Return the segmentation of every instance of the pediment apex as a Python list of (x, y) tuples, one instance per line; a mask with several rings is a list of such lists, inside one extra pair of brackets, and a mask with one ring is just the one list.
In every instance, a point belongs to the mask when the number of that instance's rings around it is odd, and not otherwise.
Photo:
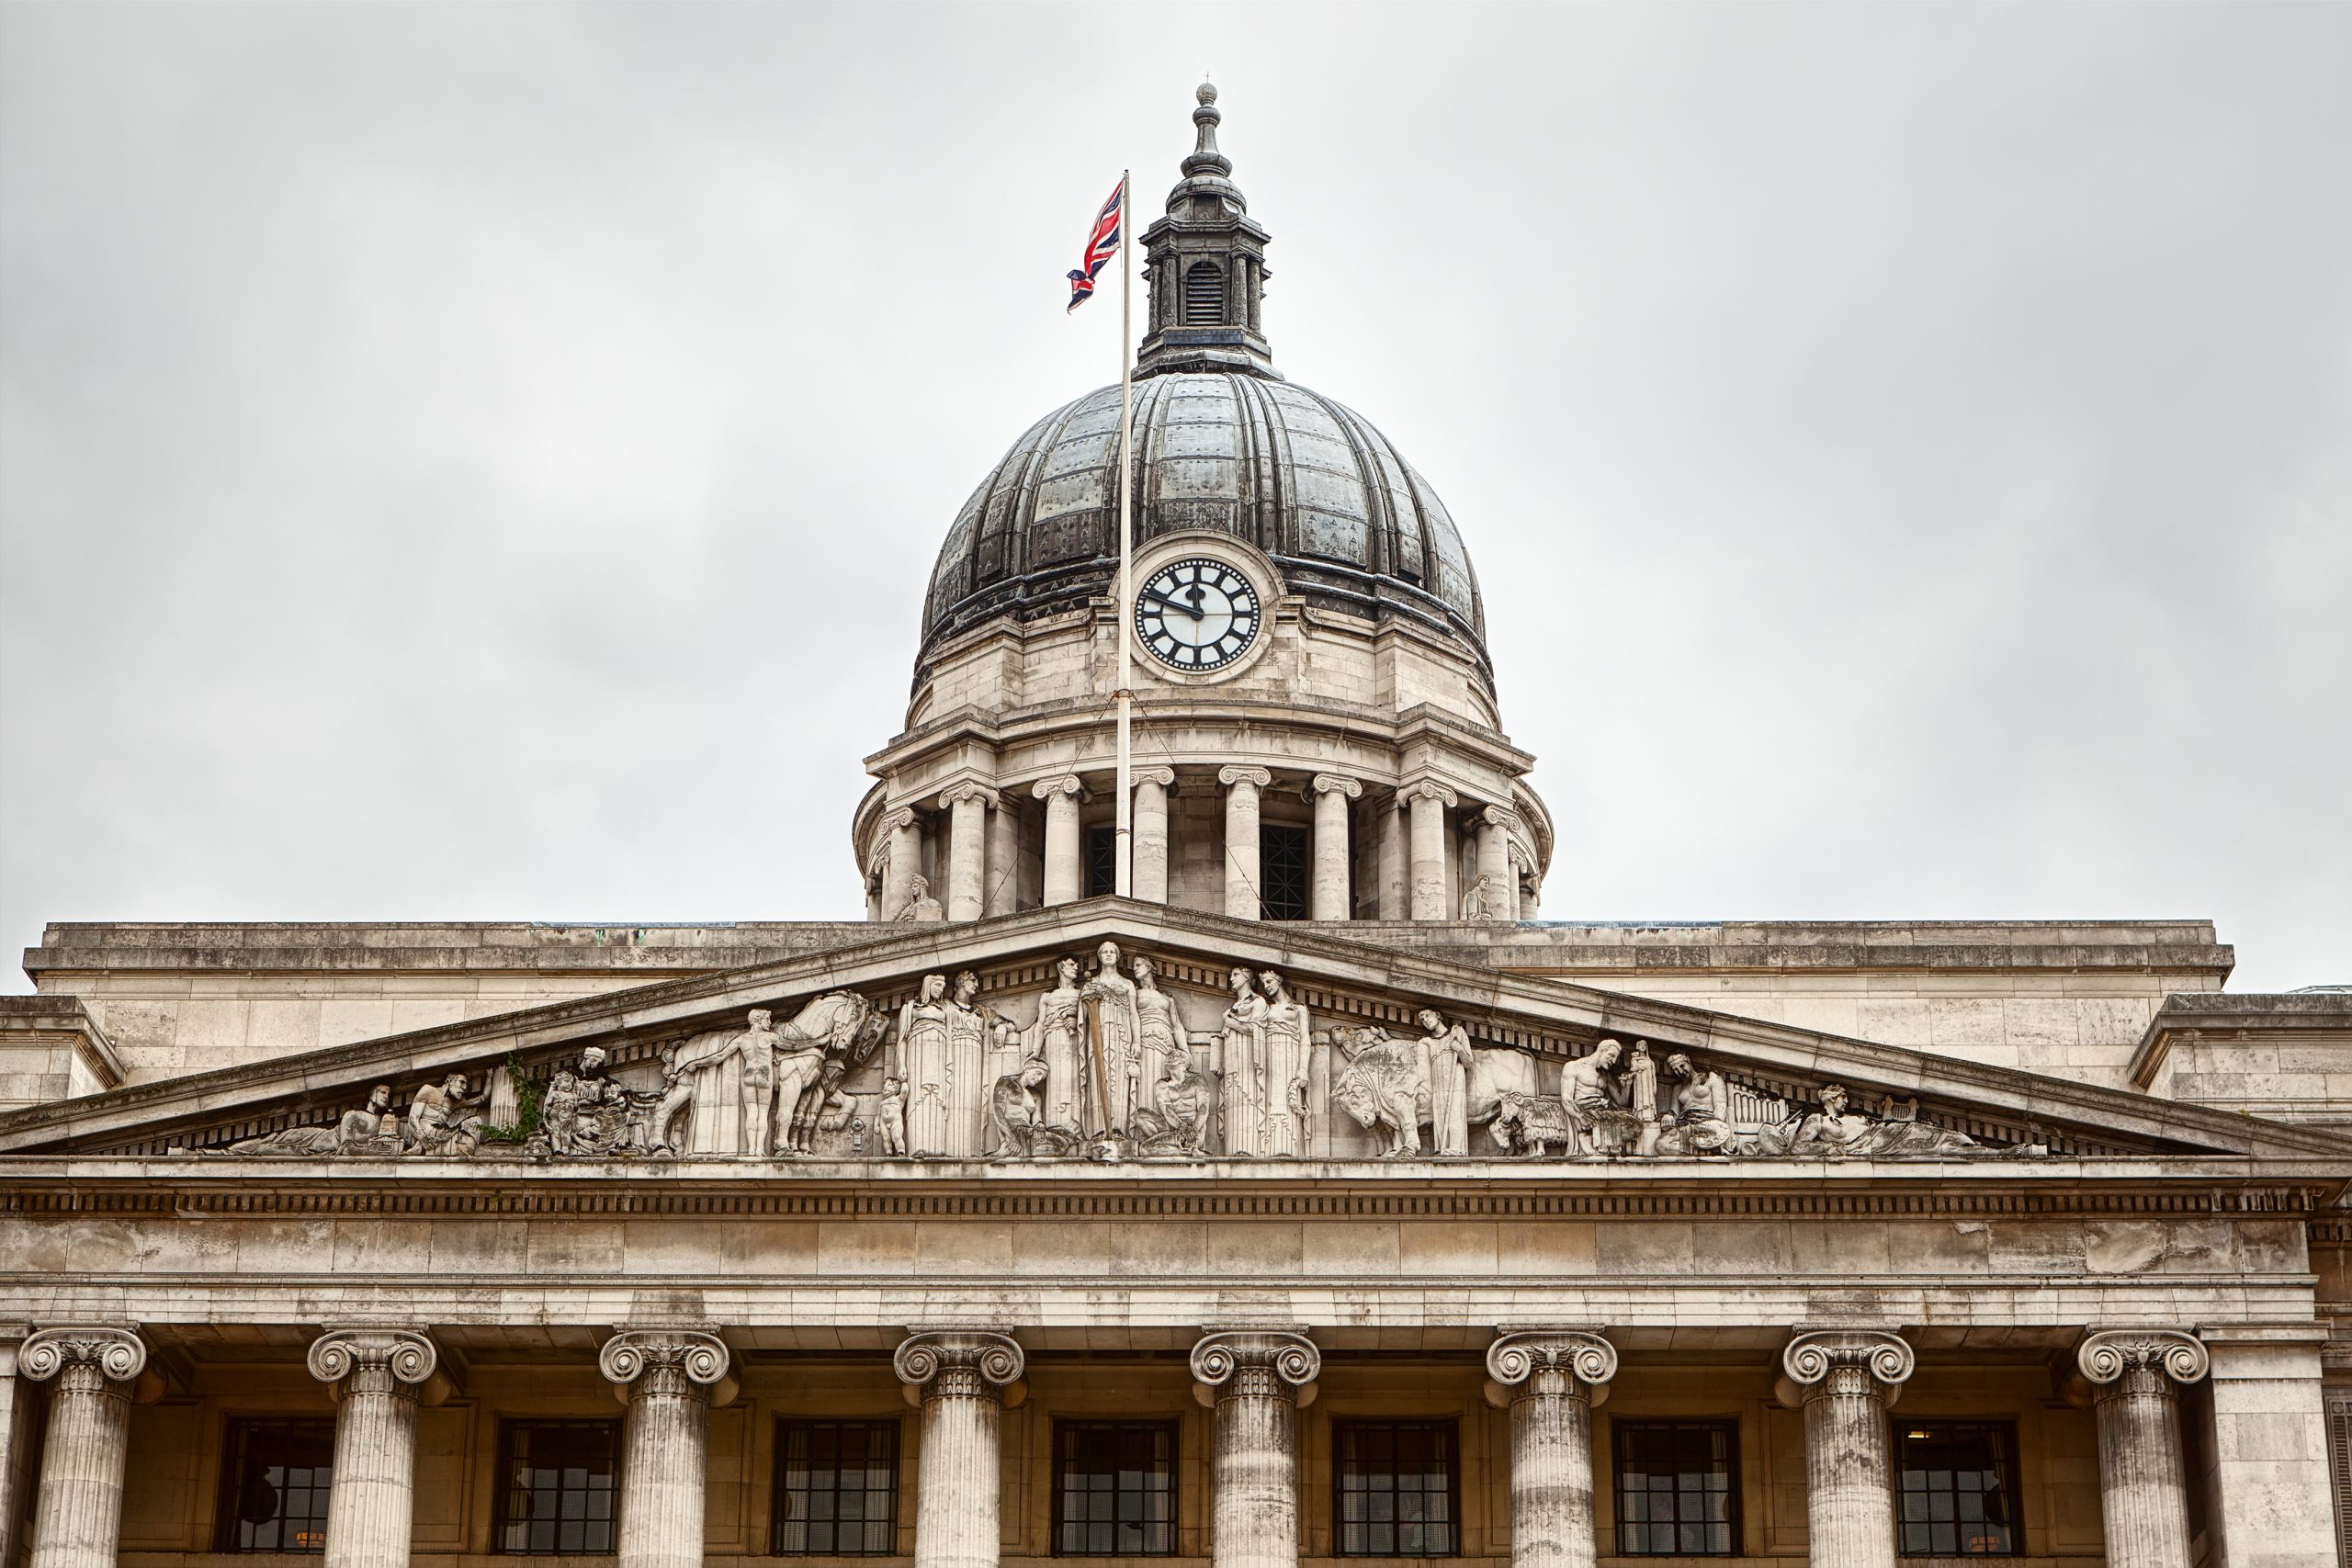
[[(1679, 1056), (1739, 1108), (1745, 1154), (1758, 1154), (1758, 1124), (1772, 1115), (1823, 1117), (1831, 1086), (1844, 1091), (1843, 1121), (1815, 1127), (1812, 1150), (1876, 1159), (1950, 1153), (1967, 1145), (2038, 1146), (2086, 1158), (2154, 1154), (2352, 1156), (2352, 1139), (2152, 1098), (1486, 966), (1351, 937), (1110, 897), (972, 921), (876, 924), (873, 940), (814, 953), (192, 1076), (0, 1115), (0, 1154), (159, 1153), (245, 1143), (307, 1125), (322, 1151), (332, 1124), (357, 1154), (358, 1113), (379, 1083), (401, 1121), (367, 1135), (398, 1141), (421, 1089), (465, 1073), (461, 1100), (492, 1068), (520, 1062), (544, 1089), (560, 1063), (597, 1046), (628, 1092), (651, 1095), (687, 1040), (718, 1052), (756, 1007), (787, 1021), (829, 992), (862, 998), (868, 1063), (894, 1058), (926, 976), (977, 977), (975, 1006), (1000, 1020), (988, 1067), (1015, 1066), (1036, 1053), (1042, 1005), (1066, 956), (1089, 975), (1103, 942), (1154, 960), (1204, 1083), (1177, 1092), (1188, 1112), (1222, 1122), (1234, 1108), (1203, 1109), (1221, 1083), (1222, 1010), (1233, 971), (1278, 975), (1306, 1022), (1308, 1089), (1324, 1102), (1303, 1114), (1297, 1137), (1312, 1139), (1317, 1113), (1335, 1148), (1264, 1150), (1330, 1157), (1377, 1154), (1328, 1102), (1367, 1042), (1380, 1062), (1417, 1055), (1424, 1009), (1465, 1037), (1476, 1062), (1500, 1064), (1494, 1080), (1518, 1086), (1516, 1057), (1533, 1063), (1534, 1084), (1494, 1091), (1532, 1095), (1526, 1120), (1533, 1131), (1559, 1110), (1563, 1074), (1609, 1039), (1629, 1058), (1641, 1042), (1668, 1111), (1683, 1085), (1668, 1068)], [(1625, 1098), (1631, 1061), (1577, 1071)], [(850, 1086), (871, 1122), (887, 1089), (863, 1079)], [(1393, 1115), (1360, 1130), (1375, 1139), (1396, 1132)], [(986, 1118), (967, 1084), (959, 1116)], [(1488, 1106), (1476, 1135), (1498, 1142)], [(1631, 1122), (1619, 1129), (1630, 1149), (1645, 1134)], [(379, 1152), (414, 1154), (414, 1135)], [(1684, 1154), (1717, 1154), (1702, 1135)], [(1127, 1089), (1131, 1111), (1148, 1092)]]

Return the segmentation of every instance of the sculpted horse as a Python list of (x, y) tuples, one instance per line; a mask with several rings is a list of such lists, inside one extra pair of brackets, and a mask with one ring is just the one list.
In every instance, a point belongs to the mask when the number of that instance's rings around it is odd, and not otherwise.
[(846, 1121), (823, 1115), (830, 1102), (841, 1100), (839, 1086), (848, 1074), (872, 1058), (888, 1026), (888, 1017), (875, 1012), (866, 998), (853, 992), (835, 992), (820, 997), (782, 1030), (786, 1043), (777, 1055), (776, 1114), (786, 1134), (777, 1140), (778, 1154), (811, 1153), (816, 1134)]

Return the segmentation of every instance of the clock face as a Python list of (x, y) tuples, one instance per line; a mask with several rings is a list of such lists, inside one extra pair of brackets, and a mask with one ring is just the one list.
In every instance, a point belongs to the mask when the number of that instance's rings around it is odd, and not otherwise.
[(1135, 609), (1136, 629), (1145, 647), (1162, 663), (1179, 671), (1208, 671), (1228, 665), (1249, 649), (1260, 632), (1264, 614), (1252, 581), (1230, 565), (1208, 557), (1192, 557), (1174, 561), (1156, 570), (1139, 590)]

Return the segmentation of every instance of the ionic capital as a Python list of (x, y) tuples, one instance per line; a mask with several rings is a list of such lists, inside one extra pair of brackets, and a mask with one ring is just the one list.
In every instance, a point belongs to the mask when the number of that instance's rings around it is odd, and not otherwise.
[(881, 825), (885, 829), (893, 831), (903, 830), (914, 827), (918, 819), (916, 812), (910, 807), (900, 807), (885, 814), (881, 819)]
[(2076, 1366), (2086, 1380), (2095, 1386), (2117, 1385), (2117, 1392), (2135, 1392), (2133, 1384), (2151, 1391), (2164, 1381), (2186, 1385), (2203, 1380), (2210, 1367), (2210, 1354), (2202, 1342), (2185, 1331), (2162, 1328), (2126, 1328), (2092, 1332), (2081, 1342), (2076, 1354)]
[(1272, 784), (1272, 773), (1263, 767), (1234, 764), (1221, 767), (1217, 774), (1218, 782), (1228, 788), (1245, 784), (1262, 789)]
[(976, 781), (967, 781), (950, 786), (938, 796), (939, 809), (948, 810), (960, 802), (977, 799), (992, 810), (1001, 807), (1001, 792), (992, 787)]
[(706, 1398), (728, 1378), (732, 1357), (725, 1342), (708, 1332), (674, 1328), (620, 1329), (604, 1344), (598, 1358), (599, 1371), (624, 1399), (665, 1393)]
[(1076, 773), (1067, 773), (1059, 776), (1038, 780), (1032, 786), (1033, 796), (1040, 800), (1048, 800), (1057, 795), (1074, 798), (1085, 792), (1082, 781)]
[(1197, 1397), (1206, 1404), (1221, 1398), (1249, 1396), (1309, 1397), (1321, 1366), (1320, 1349), (1303, 1335), (1285, 1331), (1246, 1330), (1211, 1332), (1194, 1344), (1189, 1358)]
[(1361, 782), (1353, 778), (1339, 775), (1318, 773), (1313, 776), (1310, 786), (1311, 793), (1319, 795), (1339, 792), (1350, 799), (1359, 798), (1363, 791)]
[(1173, 769), (1165, 765), (1135, 769), (1131, 772), (1132, 784), (1137, 787), (1147, 784), (1155, 784), (1164, 789), (1172, 788), (1175, 784), (1176, 776)]
[(1505, 1404), (1522, 1398), (1573, 1395), (1592, 1400), (1595, 1393), (1603, 1393), (1618, 1369), (1618, 1355), (1613, 1346), (1599, 1335), (1581, 1330), (1541, 1329), (1503, 1334), (1488, 1347), (1486, 1362), (1490, 1381), (1508, 1395), (1495, 1404)]
[(893, 1355), (893, 1371), (906, 1387), (910, 1401), (957, 1397), (1001, 1399), (1005, 1389), (1018, 1382), (1025, 1370), (1025, 1355), (1017, 1342), (1005, 1334), (978, 1330), (919, 1331), (901, 1342)]
[(28, 1337), (17, 1349), (17, 1372), (37, 1382), (58, 1379), (61, 1392), (102, 1393), (107, 1383), (126, 1383), (137, 1379), (147, 1364), (147, 1349), (141, 1338), (131, 1329), (109, 1325), (73, 1326), (43, 1329)]
[(1459, 804), (1459, 795), (1449, 786), (1431, 779), (1423, 779), (1403, 786), (1396, 793), (1396, 799), (1401, 806), (1420, 799), (1430, 799), (1446, 807), (1453, 807)]
[(440, 1364), (436, 1347), (425, 1334), (411, 1329), (390, 1327), (352, 1327), (329, 1330), (311, 1343), (306, 1359), (312, 1378), (334, 1385), (338, 1398), (350, 1392), (416, 1394), (416, 1389), (433, 1377)]
[(1784, 1348), (1781, 1364), (1785, 1377), (1808, 1399), (1814, 1391), (1823, 1393), (1859, 1393), (1898, 1390), (1915, 1371), (1916, 1358), (1911, 1347), (1897, 1334), (1883, 1330), (1843, 1329), (1798, 1333)]
[(1497, 806), (1488, 806), (1479, 810), (1478, 819), (1483, 825), (1510, 832), (1518, 830), (1521, 825), (1520, 818), (1516, 813), (1505, 807)]

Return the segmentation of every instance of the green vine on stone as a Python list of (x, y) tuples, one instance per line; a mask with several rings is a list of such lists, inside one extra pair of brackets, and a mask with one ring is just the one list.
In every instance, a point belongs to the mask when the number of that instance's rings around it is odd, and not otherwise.
[(514, 1093), (517, 1118), (512, 1129), (483, 1128), (482, 1141), (510, 1144), (526, 1143), (540, 1125), (543, 1091), (538, 1084), (528, 1076), (517, 1054), (510, 1051), (503, 1066)]

